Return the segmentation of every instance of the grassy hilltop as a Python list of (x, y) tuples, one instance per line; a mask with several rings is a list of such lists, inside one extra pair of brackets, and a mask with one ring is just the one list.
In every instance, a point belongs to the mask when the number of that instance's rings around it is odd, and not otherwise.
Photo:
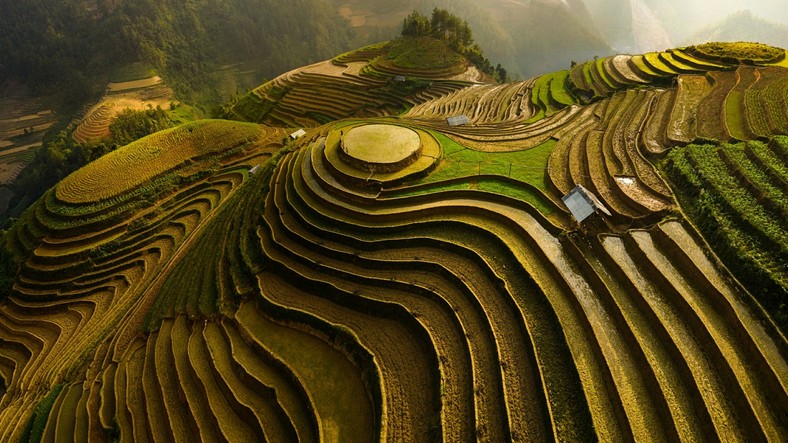
[[(363, 48), (287, 73), (255, 89), (227, 111), (237, 120), (205, 120), (164, 130), (127, 145), (74, 172), (46, 193), (0, 239), (0, 441), (78, 440), (267, 441), (460, 441), (785, 440), (788, 436), (788, 341), (788, 231), (788, 64), (785, 50), (753, 43), (711, 44), (643, 54), (605, 57), (524, 81), (498, 83), (471, 55), (425, 34)], [(578, 225), (561, 199), (578, 184), (590, 190), (608, 210)], [(448, 125), (447, 117), (466, 115), (467, 124)], [(294, 141), (288, 136), (301, 127), (307, 133)]]

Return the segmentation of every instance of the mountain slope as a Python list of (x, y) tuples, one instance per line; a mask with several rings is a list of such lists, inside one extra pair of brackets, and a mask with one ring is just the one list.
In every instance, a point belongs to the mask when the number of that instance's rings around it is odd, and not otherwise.
[(430, 37), (405, 38), (366, 47), (339, 56), (331, 60), (290, 71), (255, 89), (238, 101), (231, 110), (233, 115), (249, 121), (308, 127), (351, 116), (365, 117), (397, 114), (407, 107), (490, 78), (466, 58), (448, 47), (446, 43)]
[(687, 40), (688, 42), (699, 43), (713, 41), (755, 41), (782, 47), (788, 46), (788, 26), (777, 24), (756, 16), (746, 9), (734, 14), (715, 24), (710, 25), (700, 30)]
[(325, 58), (349, 48), (350, 35), (344, 21), (326, 1), (298, 0), (285, 4), (267, 0), (194, 1), (186, 5), (177, 1), (121, 0), (109, 2), (70, 0), (56, 2), (49, 0), (25, 0), (7, 6), (0, 17), (0, 50), (4, 55), (0, 65), (0, 85), (8, 78), (23, 81), (36, 91), (63, 91), (63, 100), (77, 110), (94, 91), (96, 83), (103, 85), (114, 67), (140, 60), (153, 65), (176, 91), (181, 100), (211, 102), (217, 99), (212, 83), (223, 65), (245, 62), (248, 70), (255, 71), (257, 81), (266, 76), (271, 77), (289, 69)]
[[(786, 148), (786, 50), (763, 45), (718, 43), (643, 55), (605, 57), (519, 83), (461, 82), (409, 103), (404, 114), (388, 109), (367, 117), (340, 106), (360, 90), (367, 104), (397, 103), (401, 96), (361, 84), (379, 73), (442, 78), (462, 62), (431, 69), (387, 64), (380, 47), (364, 48), (325, 62), (333, 71), (323, 74), (308, 66), (262, 88), (265, 95), (282, 84), (291, 107), (279, 102), (263, 108), (265, 125), (217, 120), (198, 122), (151, 135), (98, 160), (66, 178), (31, 207), (0, 242), (19, 262), (12, 293), (0, 302), (0, 440), (204, 440), (409, 441), (664, 440), (717, 438), (721, 440), (784, 440), (788, 434), (783, 411), (788, 410), (788, 342), (763, 307), (781, 321), (788, 287), (785, 270)], [(579, 225), (561, 198), (580, 183), (606, 207)], [(297, 105), (300, 110), (325, 110), (326, 123), (305, 120), (306, 134), (284, 145), (292, 121), (312, 114), (285, 113)], [(448, 116), (468, 116), (466, 124), (451, 125)], [(730, 266), (736, 258), (752, 259), (747, 268)], [(349, 76), (352, 64), (372, 67)], [(336, 86), (346, 77), (359, 86)], [(767, 278), (775, 291), (761, 291)]]

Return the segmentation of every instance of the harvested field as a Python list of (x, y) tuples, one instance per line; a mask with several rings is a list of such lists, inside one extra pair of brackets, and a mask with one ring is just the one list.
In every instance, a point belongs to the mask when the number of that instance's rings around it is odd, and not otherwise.
[(110, 93), (117, 93), (135, 89), (144, 89), (162, 83), (161, 77), (157, 76), (153, 76), (153, 77), (128, 81), (124, 82), (108, 83), (107, 90)]
[(670, 119), (667, 124), (666, 131), (668, 139), (680, 143), (688, 143), (694, 139), (698, 134), (697, 128), (699, 119), (697, 113), (698, 107), (711, 90), (712, 86), (705, 76), (695, 75), (689, 76), (683, 75), (678, 78), (678, 87), (671, 112)]
[(736, 77), (734, 73), (720, 72), (712, 72), (707, 75), (712, 87), (708, 94), (699, 102), (697, 117), (697, 135), (701, 137), (723, 141), (729, 141), (730, 135), (726, 120), (726, 110), (724, 106), (725, 99), (731, 90), (736, 84)]
[[(11, 82), (6, 82), (0, 92), (0, 194), (8, 190), (1, 187), (13, 183), (18, 175), (33, 158), (36, 149), (41, 146), (44, 135), (60, 118), (52, 109), (56, 101), (51, 97), (38, 97), (32, 96), (25, 86)], [(0, 196), (0, 213), (5, 212), (9, 196)]]

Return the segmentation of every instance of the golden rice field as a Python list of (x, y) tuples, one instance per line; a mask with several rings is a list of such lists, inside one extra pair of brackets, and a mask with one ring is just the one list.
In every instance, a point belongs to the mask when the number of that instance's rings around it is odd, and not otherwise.
[(75, 204), (102, 201), (134, 189), (149, 181), (155, 177), (192, 160), (230, 150), (256, 139), (262, 132), (258, 125), (221, 121), (211, 121), (205, 120), (165, 130), (140, 140), (114, 151), (70, 175), (57, 186), (55, 191), (58, 198), (65, 202)]
[[(788, 435), (788, 361), (785, 215), (788, 208), (787, 69), (761, 57), (731, 64), (747, 55), (722, 46), (713, 56), (686, 49), (597, 60), (540, 78), (509, 84), (431, 86), (409, 98), (348, 85), (382, 80), (346, 70), (380, 56), (381, 46), (346, 54), (329, 63), (296, 70), (256, 90), (241, 109), (257, 123), (202, 121), (158, 133), (119, 149), (67, 177), (27, 211), (8, 233), (7, 246), (21, 262), (12, 295), (0, 302), (0, 441), (595, 441), (786, 441)], [(580, 183), (608, 210), (578, 225), (561, 198)], [(450, 126), (447, 117), (468, 115), (468, 124)], [(288, 135), (303, 126), (307, 134), (285, 144)]]

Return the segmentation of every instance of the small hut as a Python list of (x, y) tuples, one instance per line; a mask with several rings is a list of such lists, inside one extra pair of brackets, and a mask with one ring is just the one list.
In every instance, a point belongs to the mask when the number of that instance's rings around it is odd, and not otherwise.
[(608, 216), (612, 216), (608, 209), (601, 203), (595, 195), (581, 185), (578, 184), (566, 195), (562, 197), (562, 200), (578, 223), (581, 223), (594, 213), (600, 211)]
[(305, 132), (304, 129), (300, 129), (290, 134), (290, 138), (293, 140), (295, 140), (306, 134), (306, 130)]
[(470, 123), (470, 119), (465, 115), (457, 115), (459, 116), (455, 116), (449, 117), (447, 119), (447, 123), (451, 126), (457, 126), (464, 125)]

